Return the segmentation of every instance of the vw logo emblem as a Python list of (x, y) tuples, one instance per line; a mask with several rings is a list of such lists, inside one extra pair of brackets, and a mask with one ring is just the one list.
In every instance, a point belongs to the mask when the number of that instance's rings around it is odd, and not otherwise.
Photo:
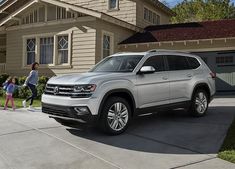
[(59, 92), (59, 87), (57, 85), (54, 89), (54, 95), (57, 95)]

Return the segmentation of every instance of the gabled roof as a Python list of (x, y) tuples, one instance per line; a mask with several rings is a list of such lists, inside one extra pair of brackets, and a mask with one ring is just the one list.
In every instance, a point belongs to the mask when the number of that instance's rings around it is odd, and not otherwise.
[(232, 20), (221, 20), (213, 21), (197, 22), (187, 23), (177, 24), (159, 25), (146, 27), (144, 32), (142, 33), (137, 33), (129, 38), (120, 43), (121, 44), (127, 44), (142, 43), (155, 42), (176, 41), (192, 40), (207, 39), (226, 38), (231, 37), (235, 37), (235, 19), (230, 19)]
[(168, 14), (172, 16), (176, 15), (175, 14), (171, 9), (158, 0), (146, 0), (148, 1), (162, 10)]
[(4, 8), (5, 4), (2, 6), (0, 6), (0, 12), (1, 10), (0, 17), (0, 26), (2, 26), (17, 15), (32, 5), (39, 2), (43, 2), (61, 7), (81, 13), (85, 14), (86, 15), (92, 16), (111, 23), (130, 29), (136, 31), (141, 31), (141, 28), (129, 23), (118, 19), (104, 13), (94, 10), (86, 8), (81, 6), (68, 3), (63, 1), (53, 0), (7, 0), (12, 2), (15, 1), (14, 3), (6, 8)]

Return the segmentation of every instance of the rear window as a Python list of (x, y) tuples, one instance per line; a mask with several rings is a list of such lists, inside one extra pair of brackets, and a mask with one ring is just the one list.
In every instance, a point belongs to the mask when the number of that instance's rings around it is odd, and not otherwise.
[(189, 64), (192, 70), (193, 69), (197, 69), (200, 65), (199, 61), (195, 58), (191, 57), (187, 57)]

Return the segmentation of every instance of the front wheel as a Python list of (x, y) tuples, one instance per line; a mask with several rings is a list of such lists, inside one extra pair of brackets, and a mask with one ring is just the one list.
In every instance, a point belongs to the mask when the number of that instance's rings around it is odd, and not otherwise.
[(112, 97), (108, 99), (107, 100), (104, 105), (101, 116), (100, 122), (100, 126), (102, 130), (106, 133), (114, 135), (117, 135), (123, 133), (127, 128), (129, 124), (131, 116), (131, 109), (129, 104), (125, 99), (118, 97)]
[(200, 89), (196, 91), (193, 96), (191, 105), (189, 111), (191, 114), (192, 115), (198, 117), (204, 116), (207, 112), (209, 101), (207, 92), (203, 90)]

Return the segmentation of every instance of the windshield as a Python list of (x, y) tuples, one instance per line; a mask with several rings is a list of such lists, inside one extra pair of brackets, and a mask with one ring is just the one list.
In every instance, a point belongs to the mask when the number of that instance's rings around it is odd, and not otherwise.
[(90, 71), (92, 72), (132, 72), (143, 57), (143, 55), (126, 55), (124, 56), (115, 56), (106, 58), (97, 65)]

